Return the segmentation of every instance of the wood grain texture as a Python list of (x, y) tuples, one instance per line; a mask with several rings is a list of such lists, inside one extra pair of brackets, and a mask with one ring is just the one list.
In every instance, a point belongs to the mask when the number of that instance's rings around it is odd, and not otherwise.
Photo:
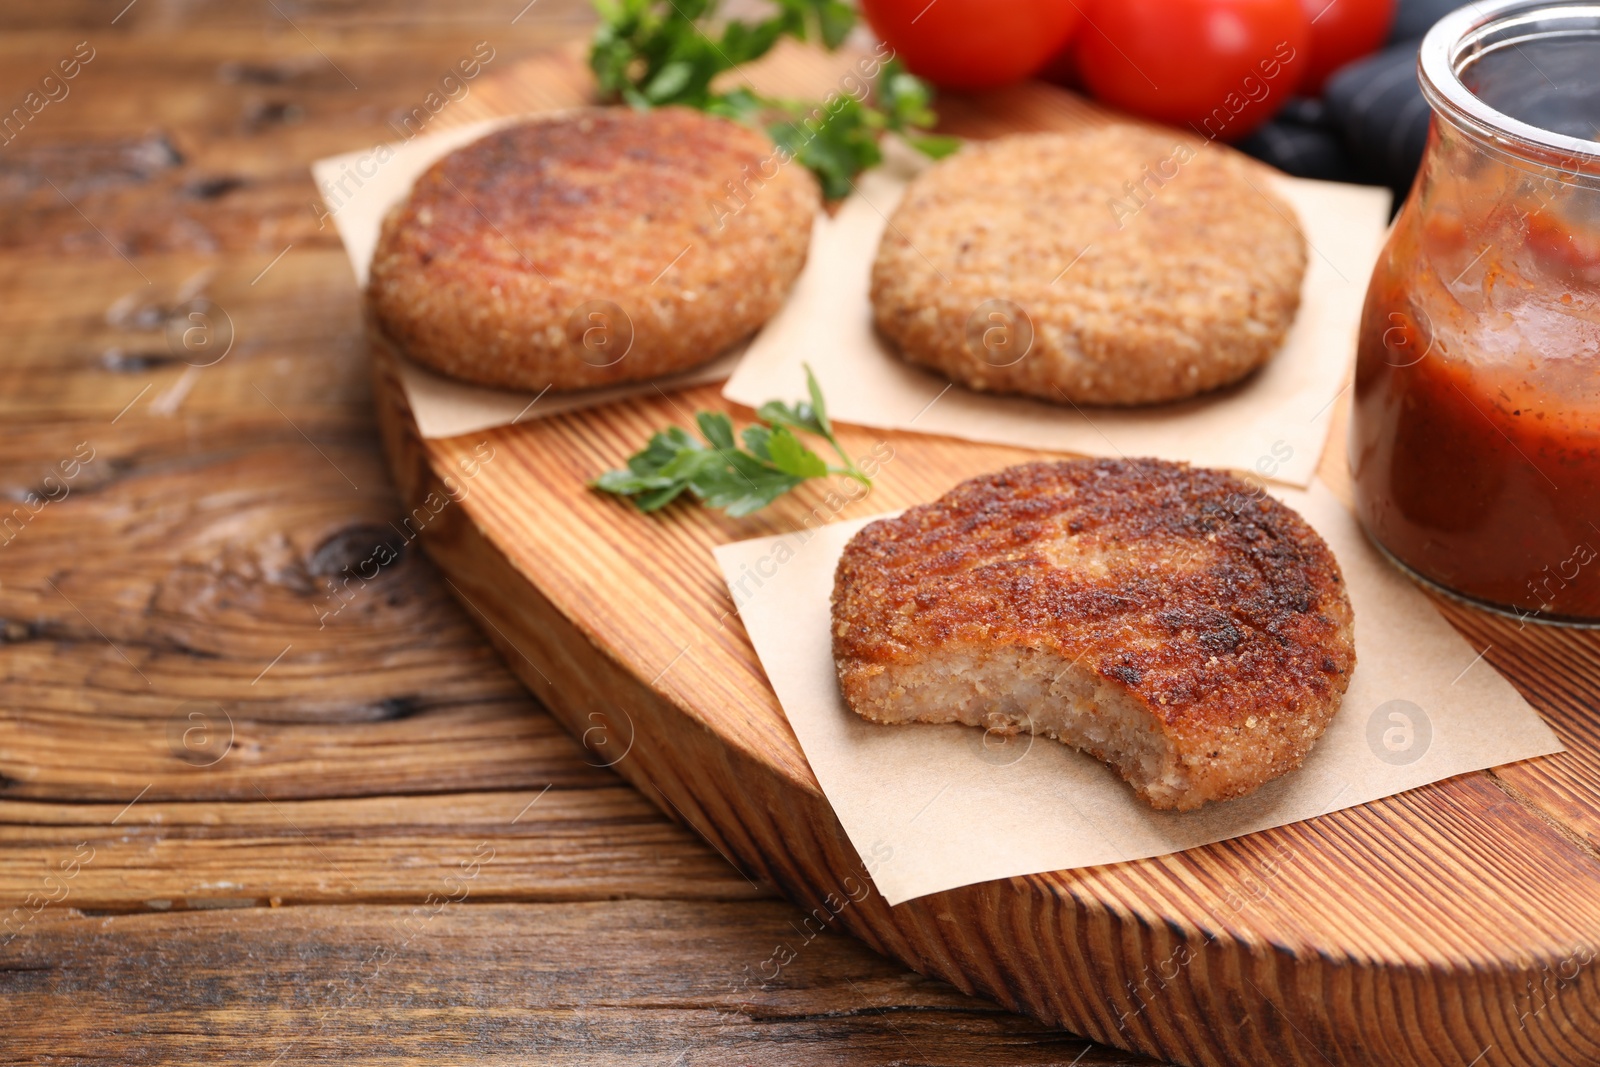
[[(1150, 1062), (1049, 1028), (905, 971), (851, 938), (807, 928), (805, 915), (658, 812), (566, 733), (504, 666), (426, 555), (396, 535), (402, 557), (329, 619), (330, 583), (407, 517), (379, 454), (356, 292), (331, 227), (317, 229), (309, 161), (376, 140), (479, 40), (492, 41), (504, 66), (587, 34), (583, 0), (542, 0), (513, 24), (521, 2), (253, 4), (142, 0), (131, 6), (72, 1), (0, 11), (0, 100), (12, 105), (55, 57), (87, 37), (99, 51), (71, 89), (0, 156), (0, 499), (13, 506), (82, 441), (96, 450), (70, 491), (0, 543), (0, 1063), (307, 1063), (549, 1062), (571, 1064), (915, 1063), (1127, 1067)], [(233, 318), (237, 343), (221, 363), (191, 370), (170, 347), (163, 328), (186, 298), (209, 297)], [(205, 745), (185, 747), (186, 706), (221, 706)], [(439, 115), (476, 118), (477, 91)], [(468, 880), (462, 867), (486, 843), (495, 854)], [(774, 976), (780, 942), (799, 953)]]
[[(448, 881), (460, 878), (459, 862), (480, 850), (495, 857), (472, 879), (472, 896), (480, 900), (597, 900), (639, 898), (680, 900), (744, 900), (771, 897), (771, 891), (740, 878), (685, 830), (661, 819), (640, 796), (608, 776), (605, 785), (517, 792), (288, 801), (260, 791), (245, 803), (144, 801), (117, 819), (123, 805), (60, 805), (23, 802), (0, 803), (0, 844), (9, 860), (0, 875), (0, 900), (22, 900), (69, 856), (80, 859), (66, 898), (77, 909), (100, 912), (358, 902), (413, 903), (421, 885), (443, 897)], [(286, 880), (283, 870), (304, 872)]]
[[(1149, 1061), (1103, 1052), (901, 970), (831, 932), (806, 938), (786, 904), (767, 902), (692, 905), (675, 902), (476, 904), (470, 881), (460, 902), (425, 907), (295, 908), (42, 920), (24, 948), (3, 964), (10, 1015), (1, 1062), (295, 1064), (358, 1059), (363, 1063), (718, 1064), (989, 1064), (1132, 1067)], [(108, 945), (147, 963), (140, 973), (115, 975), (102, 968)]]
[[(1106, 1042), (1191, 1064), (1589, 1064), (1600, 1062), (1600, 982), (1591, 963), (1600, 940), (1600, 865), (1589, 837), (1597, 814), (1594, 711), (1600, 691), (1595, 635), (1527, 628), (1450, 604), (1441, 607), (1531, 699), (1571, 748), (1566, 755), (1460, 777), (1355, 809), (1159, 859), (986, 883), (888, 908), (874, 895), (838, 914), (839, 925), (918, 970)], [(894, 451), (870, 499), (837, 507), (812, 486), (743, 521), (684, 506), (651, 518), (584, 488), (598, 472), (618, 465), (655, 429), (705, 407), (748, 419), (706, 386), (440, 442), (417, 438), (385, 344), (374, 343), (376, 405), (401, 496), (414, 505), (445, 491), (440, 479), (487, 446), (497, 458), (422, 540), (508, 663), (530, 686), (552, 681), (548, 704), (577, 737), (632, 740), (619, 772), (751, 873), (775, 883), (802, 907), (821, 913), (862, 865), (821, 795), (743, 632), (709, 550), (718, 543), (798, 528), (809, 515), (845, 519), (932, 499), (965, 477), (1037, 456), (1022, 450), (846, 428), (840, 438), (854, 455), (886, 442)], [(1085, 120), (1081, 102), (1036, 86), (946, 107), (965, 134), (1069, 126)], [(539, 73), (532, 65), (499, 87), (508, 106)], [(1343, 445), (1335, 441), (1323, 462), (1328, 478), (1342, 486)]]

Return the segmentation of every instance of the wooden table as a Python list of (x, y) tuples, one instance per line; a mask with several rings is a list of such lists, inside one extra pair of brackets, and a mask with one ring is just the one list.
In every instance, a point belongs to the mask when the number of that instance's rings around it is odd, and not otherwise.
[(801, 915), (659, 812), (572, 740), (505, 670), (426, 558), (410, 547), (356, 596), (329, 587), (388, 541), (402, 513), (378, 451), (354, 284), (330, 226), (318, 227), (309, 160), (378, 140), (482, 40), (495, 50), (489, 71), (585, 35), (590, 15), (578, 0), (236, 4), (67, 0), (12, 7), (0, 19), (0, 104), (18, 106), (60, 59), (93, 54), (0, 148), (0, 352), (0, 739), (0, 1062), (489, 1062), (689, 1064), (1131, 1064), (1145, 1061), (1075, 1039), (903, 970), (840, 934), (819, 936), (761, 992), (763, 967)]

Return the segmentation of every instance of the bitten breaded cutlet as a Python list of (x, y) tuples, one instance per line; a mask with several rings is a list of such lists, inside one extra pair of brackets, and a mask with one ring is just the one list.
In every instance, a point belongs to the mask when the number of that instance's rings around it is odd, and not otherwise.
[(833, 596), (833, 651), (845, 700), (856, 713), (877, 723), (963, 723), (1008, 733), (1026, 730), (1062, 740), (1111, 765), (1152, 807), (1184, 809), (1243, 795), (1299, 766), (1339, 706), (1354, 666), (1353, 615), (1338, 564), (1320, 536), (1290, 508), (1226, 473), (1149, 459), (1047, 462), (1018, 466), (965, 482), (937, 501), (869, 525), (852, 538), (838, 565)]
[(640, 112), (619, 107), (586, 109), (502, 128), (442, 158), (419, 177), (410, 195), (385, 217), (371, 268), (368, 296), (373, 317), (409, 357), (445, 374), (480, 384), (530, 390), (574, 390), (658, 377), (705, 363), (753, 332), (778, 310), (804, 263), (821, 192), (805, 167), (784, 160), (763, 132), (683, 107)]

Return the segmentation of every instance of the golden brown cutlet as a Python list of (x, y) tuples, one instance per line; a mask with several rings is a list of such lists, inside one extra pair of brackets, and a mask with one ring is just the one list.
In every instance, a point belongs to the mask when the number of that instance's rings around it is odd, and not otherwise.
[(1353, 615), (1337, 562), (1318, 534), (1293, 510), (1230, 475), (1154, 459), (1045, 462), (1014, 467), (964, 482), (939, 500), (865, 527), (850, 541), (838, 565), (833, 596), (833, 650), (844, 695), (853, 711), (877, 723), (960, 722), (1005, 732), (1026, 730), (1059, 738), (1111, 764), (1153, 807), (1187, 809), (1244, 794), (1298, 766), (1336, 712), (1354, 666)]
[(1273, 190), (1271, 170), (1225, 146), (1129, 123), (1078, 132), (1015, 135), (971, 146), (916, 177), (890, 221), (873, 264), (871, 290), (876, 325), (904, 358), (976, 390), (1028, 395), (1054, 403), (1138, 405), (1189, 397), (1234, 382), (1269, 360), (1279, 350), (1297, 312), (1308, 253), (1292, 208)]
[(804, 263), (819, 198), (817, 184), (804, 167), (782, 160), (764, 133), (689, 109), (592, 108), (503, 128), (444, 157), (418, 177), (411, 194), (384, 219), (370, 274), (369, 305), (376, 320), (411, 358), (451, 376), (482, 384), (531, 390), (588, 388), (661, 376), (704, 363), (754, 331), (777, 311)]

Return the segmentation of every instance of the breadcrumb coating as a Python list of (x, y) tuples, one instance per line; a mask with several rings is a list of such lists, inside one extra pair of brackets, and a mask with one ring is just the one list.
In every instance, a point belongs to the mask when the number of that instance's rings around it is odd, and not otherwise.
[(1118, 124), (1082, 132), (1015, 135), (971, 146), (917, 176), (891, 218), (873, 265), (871, 288), (876, 325), (905, 358), (976, 390), (1026, 395), (1059, 404), (1140, 405), (1190, 397), (1239, 380), (1276, 354), (1298, 312), (1307, 247), (1293, 210), (1271, 187), (1271, 171), (1225, 146), (1143, 126)]
[(820, 193), (806, 168), (784, 160), (764, 134), (730, 121), (678, 107), (639, 112), (625, 108), (594, 108), (499, 129), (443, 158), (419, 177), (409, 197), (385, 217), (370, 273), (369, 304), (376, 322), (412, 358), (449, 376), (487, 385), (528, 390), (574, 390), (652, 378), (702, 365), (754, 331), (777, 311), (804, 263)]

